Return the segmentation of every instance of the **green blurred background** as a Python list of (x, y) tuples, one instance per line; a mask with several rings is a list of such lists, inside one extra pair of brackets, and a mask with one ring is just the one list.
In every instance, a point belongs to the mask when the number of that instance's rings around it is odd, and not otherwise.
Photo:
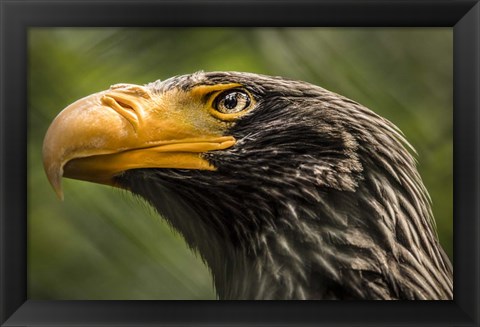
[(159, 28), (137, 29), (102, 28), (31, 28), (29, 32), (28, 81), (29, 85), (28, 186), (29, 213), (28, 254), (28, 290), (30, 299), (214, 299), (215, 295), (208, 271), (200, 259), (190, 252), (179, 235), (171, 230), (145, 203), (123, 191), (80, 181), (64, 180), (65, 201), (57, 199), (44, 174), (41, 159), (42, 141), (49, 124), (62, 109), (75, 100), (121, 82), (140, 84), (200, 70), (235, 70), (283, 76), (307, 81), (354, 99), (395, 123), (418, 151), (419, 170), (430, 193), (441, 243), (452, 259), (452, 206), (453, 202), (452, 145), (452, 29), (294, 28)]

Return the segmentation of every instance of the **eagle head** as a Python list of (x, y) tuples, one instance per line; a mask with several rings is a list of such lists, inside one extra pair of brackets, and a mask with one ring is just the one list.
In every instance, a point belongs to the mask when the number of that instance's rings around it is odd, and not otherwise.
[(62, 196), (61, 177), (73, 178), (126, 189), (148, 201), (185, 239), (188, 245), (202, 257), (211, 270), (218, 296), (222, 299), (452, 299), (452, 268), (435, 234), (429, 199), (404, 136), (392, 123), (354, 101), (309, 83), (249, 73), (229, 72), (198, 72), (144, 85), (119, 84), (79, 100), (66, 108), (55, 118), (45, 137), (43, 155), (46, 174), (57, 193)]

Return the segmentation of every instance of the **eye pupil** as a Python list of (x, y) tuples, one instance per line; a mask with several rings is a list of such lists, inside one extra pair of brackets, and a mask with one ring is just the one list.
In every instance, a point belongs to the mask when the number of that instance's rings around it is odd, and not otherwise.
[(240, 91), (235, 90), (235, 91), (230, 90), (221, 94), (215, 101), (215, 109), (223, 113), (236, 113), (241, 111), (249, 107), (251, 102), (250, 97), (246, 92)]
[(237, 100), (237, 94), (239, 93), (231, 93), (226, 96), (224, 101), (224, 105), (226, 109), (234, 109), (237, 105), (238, 101)]

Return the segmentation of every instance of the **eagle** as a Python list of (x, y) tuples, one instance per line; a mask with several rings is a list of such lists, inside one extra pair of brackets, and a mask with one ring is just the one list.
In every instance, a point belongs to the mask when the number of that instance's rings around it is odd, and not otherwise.
[(47, 177), (58, 195), (63, 198), (61, 183), (62, 177), (109, 185), (126, 190), (146, 200), (185, 240), (189, 247), (199, 255), (210, 269), (218, 299), (281, 300), (295, 299), (322, 300), (451, 300), (453, 296), (453, 268), (438, 240), (429, 195), (416, 168), (415, 152), (396, 125), (356, 102), (308, 82), (243, 72), (200, 72), (142, 85), (118, 84), (74, 102), (58, 114), (46, 133), (43, 146), (43, 162)]

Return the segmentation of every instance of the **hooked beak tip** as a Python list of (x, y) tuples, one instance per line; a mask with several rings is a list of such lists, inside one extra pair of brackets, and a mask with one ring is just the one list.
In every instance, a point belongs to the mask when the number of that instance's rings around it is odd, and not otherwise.
[(64, 199), (64, 195), (61, 180), (61, 174), (57, 174), (55, 175), (57, 176), (52, 179), (49, 178), (49, 180), (59, 200), (63, 201)]
[(64, 197), (63, 190), (61, 186), (61, 184), (56, 188), (54, 187), (55, 192), (57, 196), (60, 201), (64, 201)]
[(59, 200), (63, 201), (64, 197), (61, 180), (63, 175), (63, 168), (58, 168), (53, 165), (54, 166), (46, 164), (44, 161), (46, 176), (47, 174), (47, 178), (55, 192)]

